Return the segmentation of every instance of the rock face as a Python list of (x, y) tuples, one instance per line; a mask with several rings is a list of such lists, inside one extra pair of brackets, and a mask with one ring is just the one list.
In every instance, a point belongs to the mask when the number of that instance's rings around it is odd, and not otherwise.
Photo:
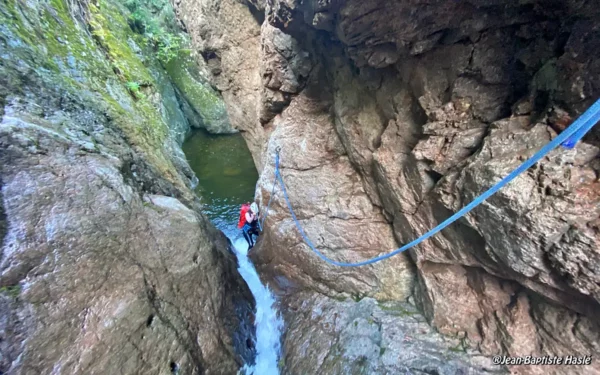
[[(331, 116), (328, 112), (328, 98), (309, 97), (302, 92), (286, 109), (282, 115), (276, 118), (264, 169), (258, 184), (264, 187), (262, 200), (266, 202), (273, 182), (274, 169), (269, 157), (275, 153), (275, 146), (281, 146), (281, 168), (284, 172), (292, 206), (296, 208), (296, 214), (315, 244), (325, 255), (338, 260), (357, 261), (366, 256), (375, 256), (383, 249), (391, 249), (397, 246), (391, 228), (380, 209), (372, 204), (361, 180), (353, 168), (335, 131)], [(403, 255), (369, 268), (351, 268), (340, 274), (338, 267), (330, 266), (314, 256), (296, 230), (280, 191), (271, 206), (268, 219), (271, 224), (266, 228), (260, 254), (261, 262), (272, 272), (331, 296), (345, 295), (372, 296), (382, 299), (403, 300), (411, 294), (413, 275), (412, 263)], [(310, 261), (310, 266), (297, 268), (299, 261)], [(303, 155), (299, 159), (293, 155)]]
[(289, 311), (285, 315), (288, 326), (285, 339), (289, 349), (284, 359), (284, 373), (337, 374), (406, 374), (425, 373), (448, 374), (504, 373), (501, 367), (492, 365), (491, 360), (464, 347), (460, 339), (451, 339), (434, 332), (421, 315), (416, 311), (415, 307), (407, 303), (387, 303), (379, 304), (371, 298), (366, 298), (356, 303), (352, 301), (338, 302), (316, 294), (302, 293), (294, 296), (294, 301), (288, 301)]
[[(351, 262), (369, 258), (423, 235), (493, 185), (551, 139), (600, 96), (599, 9), (587, 1), (536, 1), (507, 3), (503, 1), (357, 1), (223, 1), (219, 7), (209, 0), (179, 0), (177, 7), (198, 48), (213, 67), (213, 80), (222, 85), (228, 106), (242, 109), (245, 134), (261, 174), (257, 195), (264, 208), (272, 190), (275, 150), (281, 146), (281, 170), (296, 214), (314, 244), (329, 258)], [(401, 301), (412, 295), (430, 324), (444, 334), (461, 338), (466, 345), (489, 355), (598, 355), (599, 270), (600, 212), (598, 147), (600, 134), (596, 128), (573, 150), (557, 149), (493, 197), (441, 233), (404, 254), (372, 267), (339, 269), (320, 260), (302, 241), (287, 211), (281, 192), (277, 190), (256, 256), (265, 276), (286, 290), (305, 290), (336, 298), (349, 296)], [(304, 343), (288, 335), (286, 339), (290, 373), (310, 373), (314, 367), (298, 362)], [(585, 368), (511, 367), (517, 373), (600, 373), (599, 363)], [(287, 316), (288, 323), (309, 319), (292, 311)], [(348, 364), (327, 368), (337, 374), (349, 370)], [(330, 301), (328, 309), (339, 311), (350, 308)], [(367, 369), (377, 368), (379, 360), (369, 359)], [(339, 329), (330, 335), (340, 338), (346, 334)]]
[(180, 54), (165, 64), (165, 68), (171, 80), (176, 88), (177, 98), (181, 108), (189, 122), (189, 125), (195, 128), (202, 128), (213, 134), (228, 134), (238, 132), (231, 125), (227, 114), (224, 102), (205, 81), (200, 72), (193, 58), (180, 52)]
[[(2, 241), (0, 269), (0, 372), (10, 374), (58, 373), (81, 374), (101, 373), (160, 374), (235, 374), (243, 359), (233, 350), (237, 340), (244, 341), (241, 318), (250, 309), (247, 289), (235, 269), (235, 261), (226, 238), (208, 222), (189, 186), (193, 175), (178, 146), (185, 118), (173, 98), (174, 90), (159, 67), (143, 65), (145, 58), (136, 35), (131, 32), (118, 2), (67, 2), (59, 1), (27, 3), (11, 1), (0, 3), (0, 55), (0, 116), (0, 237)], [(132, 81), (143, 83), (139, 89), (125, 84)]]
[(224, 98), (231, 125), (244, 133), (256, 163), (266, 136), (262, 127), (257, 126), (258, 111), (256, 99), (261, 83), (259, 72), (260, 56), (259, 52), (260, 36), (260, 24), (256, 21), (248, 7), (234, 0), (200, 0), (186, 1), (174, 0), (175, 11), (188, 32), (197, 51), (204, 61), (200, 64), (205, 64), (212, 77), (212, 82)]

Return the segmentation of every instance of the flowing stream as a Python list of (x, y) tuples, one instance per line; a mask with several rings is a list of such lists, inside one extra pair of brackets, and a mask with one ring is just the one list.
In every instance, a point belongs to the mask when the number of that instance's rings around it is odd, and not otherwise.
[(254, 297), (256, 305), (255, 318), (256, 341), (254, 345), (256, 353), (253, 363), (246, 364), (242, 370), (244, 375), (279, 375), (278, 362), (281, 350), (280, 340), (283, 326), (283, 322), (277, 311), (274, 297), (270, 290), (263, 285), (248, 255), (248, 245), (237, 228), (240, 205), (252, 201), (258, 174), (247, 146), (240, 134), (214, 136), (201, 131), (194, 131), (183, 145), (183, 150), (188, 159), (189, 163), (199, 180), (196, 192), (205, 206), (204, 211), (214, 224), (230, 238), (238, 259), (238, 271), (247, 284)]
[(270, 375), (279, 374), (278, 364), (278, 360), (280, 353), (280, 340), (283, 323), (276, 310), (274, 297), (270, 290), (262, 284), (258, 275), (251, 261), (247, 256), (247, 250), (248, 246), (246, 242), (243, 238), (239, 238), (233, 243), (237, 254), (239, 266), (238, 270), (248, 285), (256, 301), (255, 321), (256, 333), (256, 357), (254, 366), (246, 366), (245, 371), (246, 375)]

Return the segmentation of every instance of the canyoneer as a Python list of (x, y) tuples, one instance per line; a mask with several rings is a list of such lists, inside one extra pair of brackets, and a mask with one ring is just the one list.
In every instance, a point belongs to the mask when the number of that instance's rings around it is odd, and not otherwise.
[(242, 230), (244, 237), (248, 243), (250, 249), (254, 246), (254, 242), (253, 235), (259, 236), (259, 229), (258, 225), (259, 221), (259, 211), (258, 206), (254, 201), (252, 204), (246, 203), (242, 205), (240, 212), (240, 218), (238, 224), (238, 228)]

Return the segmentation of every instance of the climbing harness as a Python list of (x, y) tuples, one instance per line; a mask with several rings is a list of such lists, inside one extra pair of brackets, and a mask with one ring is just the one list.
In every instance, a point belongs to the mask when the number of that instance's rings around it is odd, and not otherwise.
[[(342, 267), (357, 267), (372, 264), (389, 258), (417, 245), (441, 231), (468, 213), (540, 160), (559, 145), (569, 149), (574, 148), (577, 143), (594, 125), (600, 121), (600, 98), (572, 124), (547, 144), (498, 183), (483, 193), (466, 206), (431, 230), (415, 240), (389, 253), (356, 263), (339, 262), (328, 258), (317, 249), (309, 239), (294, 212), (279, 168), (280, 160), (280, 147), (276, 149), (275, 170), (275, 180), (279, 182), (288, 208), (299, 232), (308, 246), (322, 259), (330, 264)], [(272, 196), (276, 185), (274, 180)]]

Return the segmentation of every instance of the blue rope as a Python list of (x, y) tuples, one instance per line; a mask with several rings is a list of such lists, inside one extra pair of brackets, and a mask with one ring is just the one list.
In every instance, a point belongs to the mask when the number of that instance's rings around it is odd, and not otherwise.
[[(591, 115), (590, 119), (578, 127), (574, 134), (567, 139), (561, 143), (562, 146), (569, 149), (573, 149), (577, 143), (577, 142), (581, 140), (586, 133), (590, 131), (592, 127), (593, 127), (598, 123), (597, 114), (595, 118), (594, 115)], [(579, 120), (583, 118), (588, 112), (593, 111), (595, 106), (600, 102), (600, 99), (592, 106), (581, 116)], [(570, 126), (573, 126), (577, 123), (574, 123)]]
[[(273, 186), (268, 202), (265, 212), (265, 214), (263, 217), (262, 221), (259, 221), (259, 228), (261, 232), (263, 231), (264, 223), (267, 217), (269, 212), (269, 208), (273, 197), (275, 192), (276, 182), (276, 180), (273, 181)], [(280, 148), (277, 149), (277, 150), (277, 156), (279, 153)]]
[(304, 240), (313, 251), (323, 260), (333, 265), (344, 267), (357, 267), (372, 264), (389, 258), (417, 245), (441, 231), (472, 210), (540, 160), (556, 147), (562, 144), (565, 148), (572, 148), (594, 125), (600, 121), (600, 98), (594, 104), (571, 125), (550, 142), (543, 147), (529, 159), (523, 163), (498, 183), (486, 191), (462, 209), (431, 230), (415, 240), (389, 253), (367, 260), (355, 263), (351, 263), (341, 262), (330, 259), (317, 250), (304, 231), (293, 210), (287, 192), (279, 167), (280, 161), (279, 152), (276, 153), (275, 175), (282, 189), (285, 200), (295, 224)]

